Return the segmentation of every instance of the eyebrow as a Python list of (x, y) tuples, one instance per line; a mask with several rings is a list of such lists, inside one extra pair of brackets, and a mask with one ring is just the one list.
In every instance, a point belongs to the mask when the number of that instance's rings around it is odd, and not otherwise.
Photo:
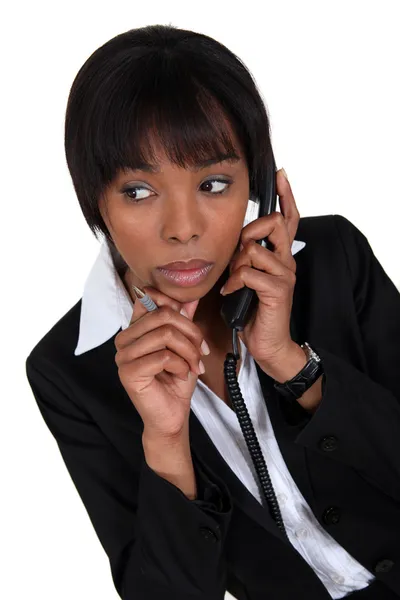
[[(209, 166), (222, 162), (228, 161), (234, 163), (238, 162), (241, 158), (234, 152), (232, 153), (225, 154), (220, 157), (213, 157), (196, 163), (193, 170), (196, 172)], [(146, 162), (142, 162), (130, 167), (130, 170), (135, 171), (143, 171), (151, 173), (159, 173), (160, 169), (159, 165), (154, 165)]]

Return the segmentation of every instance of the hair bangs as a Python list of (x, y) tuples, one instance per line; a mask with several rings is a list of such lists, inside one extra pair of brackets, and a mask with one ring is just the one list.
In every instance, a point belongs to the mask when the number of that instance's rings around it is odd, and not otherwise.
[[(176, 69), (170, 69), (163, 73), (163, 77), (149, 78), (143, 82), (139, 93), (133, 97), (130, 105), (113, 109), (112, 118), (105, 118), (103, 122), (104, 131), (98, 138), (106, 141), (97, 156), (101, 161), (101, 167), (109, 182), (121, 171), (138, 169), (146, 165), (158, 165), (162, 151), (169, 162), (183, 168), (193, 168), (210, 158), (217, 158), (222, 161), (228, 156), (239, 158), (241, 148), (237, 148), (232, 133), (234, 129), (230, 116), (223, 109), (209, 91), (202, 87), (186, 71), (175, 64)], [(127, 98), (127, 90), (116, 91), (116, 97)], [(179, 90), (176, 95), (172, 90)]]

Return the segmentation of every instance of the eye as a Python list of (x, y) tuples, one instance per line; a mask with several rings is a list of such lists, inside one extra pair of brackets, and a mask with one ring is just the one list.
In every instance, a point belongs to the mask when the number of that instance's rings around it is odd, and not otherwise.
[[(125, 196), (127, 196), (130, 201), (134, 203), (137, 203), (144, 199), (145, 199), (150, 196), (140, 196), (140, 194), (138, 194), (137, 190), (144, 190), (150, 193), (150, 190), (142, 186), (131, 186), (123, 189), (122, 192)], [(133, 196), (130, 195), (131, 191), (135, 195)]]
[[(207, 185), (212, 187), (213, 186), (211, 185), (215, 183), (220, 185), (218, 186), (217, 184), (217, 191), (213, 192), (209, 190), (204, 190), (208, 193), (215, 195), (224, 193), (228, 188), (228, 186), (232, 183), (230, 180), (224, 179), (210, 179), (204, 182), (203, 182), (202, 186)], [(220, 186), (226, 186), (222, 190)]]

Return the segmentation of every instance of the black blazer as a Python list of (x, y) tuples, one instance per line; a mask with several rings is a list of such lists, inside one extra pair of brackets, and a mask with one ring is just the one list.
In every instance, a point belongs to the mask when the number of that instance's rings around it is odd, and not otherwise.
[[(115, 587), (124, 600), (223, 600), (226, 589), (240, 600), (282, 600), (298, 598), (325, 600), (331, 597), (315, 573), (279, 531), (266, 508), (262, 507), (226, 464), (194, 414), (190, 413), (190, 439), (199, 497), (191, 502), (179, 489), (155, 473), (145, 462), (141, 437), (144, 424), (120, 382), (116, 364), (114, 338), (86, 353), (75, 357), (81, 306), (80, 299), (35, 346), (26, 360), (26, 373), (42, 416), (58, 444), (62, 457), (108, 558)], [(325, 373), (322, 403), (313, 416), (297, 405), (293, 411), (276, 396), (271, 379), (256, 367), (280, 450), (295, 481), (322, 526), (366, 568), (376, 575), (378, 585), (393, 598), (400, 594), (400, 294), (375, 257), (365, 236), (345, 217), (334, 215), (301, 218), (296, 238), (306, 242), (306, 247), (296, 255), (297, 275), (291, 322), (292, 338), (298, 343), (309, 342), (322, 358)]]

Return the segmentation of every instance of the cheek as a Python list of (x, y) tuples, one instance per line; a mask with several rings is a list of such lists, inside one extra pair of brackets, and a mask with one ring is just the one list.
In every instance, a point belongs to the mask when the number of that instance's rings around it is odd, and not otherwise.
[(147, 272), (146, 270), (149, 266), (153, 266), (154, 260), (154, 250), (150, 242), (153, 237), (152, 233), (146, 225), (138, 227), (137, 222), (133, 225), (120, 219), (117, 224), (114, 222), (113, 236), (114, 242), (119, 252), (122, 256), (133, 272), (137, 271), (140, 277), (139, 270), (143, 276)]
[(136, 211), (137, 215), (132, 215), (133, 211), (127, 211), (122, 209), (115, 212), (110, 218), (113, 228), (113, 236), (117, 243), (125, 253), (137, 256), (138, 250), (141, 255), (154, 235), (151, 229), (155, 226), (152, 220), (141, 218), (140, 211)]
[(231, 240), (242, 228), (247, 206), (247, 200), (245, 207), (243, 203), (243, 199), (232, 196), (225, 201), (224, 204), (218, 207), (218, 213), (213, 216), (218, 219), (219, 226), (226, 237), (230, 236)]
[(240, 242), (240, 238), (243, 228), (244, 214), (235, 210), (234, 212), (228, 213), (224, 216), (220, 244), (221, 248), (229, 254), (231, 254), (239, 248)]

